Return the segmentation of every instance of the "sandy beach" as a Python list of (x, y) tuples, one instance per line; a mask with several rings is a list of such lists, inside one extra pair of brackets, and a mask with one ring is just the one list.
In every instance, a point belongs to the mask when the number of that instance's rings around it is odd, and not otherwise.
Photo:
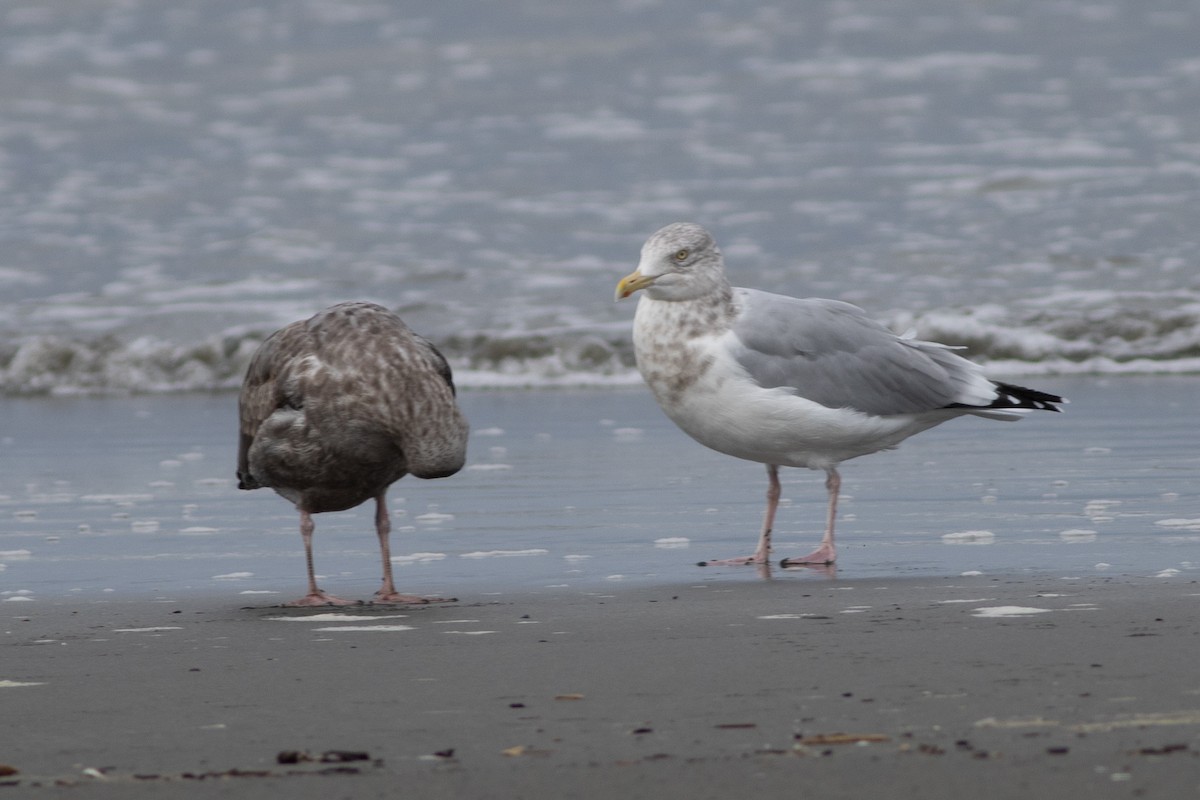
[[(0, 787), (15, 795), (133, 797), (169, 789), (199, 796), (392, 797), (722, 797), (734, 792), (825, 797), (1188, 797), (1200, 794), (1200, 721), (1197, 455), (1194, 445), (1195, 378), (1041, 379), (1027, 381), (1070, 396), (1069, 412), (1007, 424), (960, 420), (845, 468), (841, 561), (836, 571), (696, 567), (698, 559), (738, 554), (754, 545), (765, 483), (761, 467), (711, 454), (676, 431), (642, 391), (468, 392), (462, 400), (475, 428), (468, 470), (448, 481), (398, 483), (394, 503), (407, 512), (393, 538), (401, 590), (458, 597), (456, 602), (413, 608), (284, 609), (277, 604), (303, 591), (300, 545), (291, 508), (269, 492), (239, 493), (232, 485), (232, 396), (12, 401), (0, 458), (0, 705), (4, 710)], [(379, 578), (368, 509), (318, 518), (317, 567), (328, 590), (367, 599)], [(818, 474), (789, 470), (777, 544), (779, 558), (818, 539), (823, 498)]]
[[(797, 798), (863, 800), (1200, 800), (1200, 131), (1200, 3), (1184, 1), (697, 3), (678, 1), (474, 3), (217, 0), (58, 2), (0, 2), (0, 662), (0, 799), (168, 796), (419, 800)], [(761, 528), (767, 471), (705, 449), (680, 432), (657, 407), (634, 365), (634, 304), (611, 301), (655, 229), (690, 220), (719, 241), (734, 286), (853, 302), (893, 331), (963, 348), (994, 377), (1070, 398), (1064, 414), (1036, 413), (1015, 424), (963, 418), (841, 467), (836, 569), (700, 567), (697, 562), (750, 555)], [(466, 468), (446, 481), (400, 480), (389, 493), (397, 590), (457, 600), (416, 607), (284, 608), (307, 589), (297, 511), (273, 492), (236, 489), (236, 396), (253, 354), (270, 332), (346, 299), (386, 304), (447, 356), (472, 430)], [(366, 601), (379, 587), (381, 567), (370, 505), (316, 518), (315, 567), (323, 590)], [(811, 553), (825, 528), (824, 474), (783, 469), (774, 560)], [(778, 347), (819, 360), (826, 333)], [(896, 388), (892, 378), (864, 385), (868, 396)]]
[[(1195, 672), (1197, 583), (1128, 578), (855, 579), (798, 588), (796, 583), (748, 581), (726, 586), (679, 584), (617, 592), (518, 592), (501, 599), (408, 610), (351, 609), (325, 613), (235, 606), (217, 600), (44, 607), (6, 620), (5, 674), (38, 685), (3, 690), (9, 726), (4, 753), (22, 787), (89, 786), (88, 796), (134, 796), (182, 786), (207, 794), (385, 797), (400, 791), (428, 797), (720, 797), (744, 789), (785, 797), (804, 787), (821, 797), (861, 797), (881, 790), (903, 797), (1193, 796), (1196, 790), (1200, 689)], [(289, 752), (313, 759), (290, 764)]]

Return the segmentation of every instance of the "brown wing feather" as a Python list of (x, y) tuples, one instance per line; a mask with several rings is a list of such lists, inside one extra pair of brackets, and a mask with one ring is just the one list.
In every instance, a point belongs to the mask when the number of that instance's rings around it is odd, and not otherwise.
[(305, 331), (305, 320), (288, 325), (269, 336), (252, 357), (239, 396), (239, 445), (237, 467), (239, 488), (248, 489), (262, 488), (260, 484), (252, 478), (248, 464), (250, 446), (264, 421), (276, 410), (287, 403), (282, 387), (281, 375), (293, 359), (302, 353), (308, 337)]
[[(450, 367), (434, 346), (410, 330), (399, 317), (381, 306), (368, 303), (343, 303), (324, 310), (308, 320), (288, 325), (266, 340), (250, 363), (239, 400), (240, 427), (238, 469), (240, 488), (253, 489), (265, 485), (308, 493), (339, 491), (347, 503), (363, 492), (373, 492), (408, 472), (422, 478), (443, 477), (459, 470), (465, 457), (467, 425), (455, 403)], [(266, 452), (274, 453), (271, 480), (263, 471)]]

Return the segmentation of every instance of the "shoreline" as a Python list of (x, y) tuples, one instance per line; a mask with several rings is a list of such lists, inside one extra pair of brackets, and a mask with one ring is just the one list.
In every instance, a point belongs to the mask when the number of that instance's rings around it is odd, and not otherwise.
[[(1200, 683), (1194, 670), (1200, 596), (1196, 481), (1200, 460), (1188, 438), (1199, 380), (1104, 379), (1048, 384), (1074, 400), (1065, 414), (1013, 424), (948, 424), (845, 469), (837, 572), (699, 568), (694, 563), (752, 547), (766, 483), (761, 467), (710, 453), (673, 428), (644, 391), (463, 393), (474, 431), (467, 470), (443, 482), (400, 481), (393, 490), (398, 588), (460, 601), (414, 608), (281, 609), (273, 605), (302, 593), (303, 565), (295, 512), (278, 496), (232, 488), (233, 397), (194, 396), (14, 402), (0, 465), (0, 696), (7, 720), (0, 762), (19, 771), (0, 778), (0, 787), (123, 799), (182, 785), (197, 796), (285, 792), (294, 797), (393, 796), (398, 787), (429, 797), (720, 797), (750, 789), (780, 796), (808, 786), (822, 797), (858, 799), (881, 789), (906, 797), (1190, 797), (1200, 756)], [(378, 561), (368, 508), (318, 517), (316, 559), (326, 589), (346, 597), (369, 597), (378, 584)], [(788, 470), (775, 558), (816, 541), (824, 499), (817, 472)]]
[[(652, 585), (676, 580), (723, 582), (731, 575), (719, 569), (695, 575), (696, 562), (745, 554), (753, 546), (761, 520), (765, 482), (762, 466), (717, 454), (691, 441), (667, 420), (644, 389), (590, 391), (466, 392), (461, 402), (473, 426), (467, 468), (452, 478), (430, 482), (404, 478), (388, 493), (396, 527), (391, 541), (399, 578), (415, 593), (462, 597), (468, 589), (497, 592), (548, 586)], [(1062, 415), (1037, 415), (1015, 423), (957, 419), (905, 442), (899, 449), (845, 462), (839, 523), (839, 578), (1054, 571), (1089, 576), (1110, 570), (1152, 575), (1168, 570), (1192, 571), (1200, 526), (1195, 488), (1200, 458), (1180, 431), (1191, 429), (1200, 378), (1067, 380), (1046, 385), (1073, 400)], [(204, 395), (12, 402), (7, 435), (0, 436), (0, 555), (0, 591), (27, 593), (36, 599), (260, 593), (280, 598), (299, 590), (303, 567), (297, 515), (288, 503), (267, 490), (240, 492), (232, 484), (236, 397)], [(316, 564), (332, 592), (368, 598), (378, 582), (378, 555), (367, 506), (317, 517)], [(824, 493), (818, 472), (785, 468), (781, 473), (784, 495), (776, 522), (775, 561), (812, 548), (823, 529)]]

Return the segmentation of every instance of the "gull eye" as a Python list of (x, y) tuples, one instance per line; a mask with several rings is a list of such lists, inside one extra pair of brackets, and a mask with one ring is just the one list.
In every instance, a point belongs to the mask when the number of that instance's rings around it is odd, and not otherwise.
[(673, 259), (678, 262), (682, 262), (686, 260), (690, 255), (690, 251), (686, 249), (680, 249), (673, 254)]

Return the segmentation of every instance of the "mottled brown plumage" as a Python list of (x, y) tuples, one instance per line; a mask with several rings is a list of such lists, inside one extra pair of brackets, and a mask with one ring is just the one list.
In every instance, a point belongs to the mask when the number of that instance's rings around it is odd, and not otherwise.
[(392, 580), (386, 491), (390, 485), (408, 473), (424, 479), (453, 476), (464, 464), (468, 425), (456, 403), (451, 371), (443, 356), (427, 341), (410, 330), (396, 314), (376, 304), (352, 301), (327, 308), (307, 320), (292, 323), (268, 337), (251, 360), (239, 399), (240, 435), (237, 473), (241, 489), (271, 488), (295, 504), (300, 513), (309, 578), (309, 593), (292, 605), (345, 604), (317, 588), (312, 560), (312, 514), (351, 508), (373, 498), (376, 502), (376, 525), (383, 561), (383, 584), (375, 599), (382, 602), (425, 602), (429, 600), (396, 593)]

